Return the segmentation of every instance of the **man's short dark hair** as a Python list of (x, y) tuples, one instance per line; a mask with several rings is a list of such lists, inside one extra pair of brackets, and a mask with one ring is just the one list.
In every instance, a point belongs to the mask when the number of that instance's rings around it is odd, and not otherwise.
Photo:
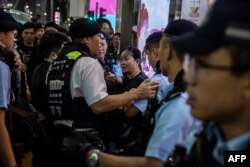
[(159, 44), (162, 36), (163, 36), (163, 32), (159, 31), (160, 32), (155, 32), (148, 36), (148, 38), (146, 40), (145, 49), (148, 50), (153, 47), (155, 48), (159, 48)]
[(33, 28), (35, 30), (36, 29), (36, 25), (35, 24), (31, 22), (26, 22), (28, 23), (23, 24), (22, 29), (22, 33), (25, 29), (29, 29)]
[(36, 32), (38, 29), (44, 29), (44, 24), (40, 23), (37, 23), (35, 28)]
[(63, 43), (65, 43), (69, 42), (69, 40), (67, 36), (66, 36), (62, 33), (61, 32), (47, 31), (42, 38), (40, 42), (39, 51), (39, 52), (43, 58), (47, 58), (49, 55), (49, 53), (54, 52), (58, 53)]
[(59, 30), (60, 26), (59, 26), (54, 22), (49, 22), (45, 24), (45, 30), (49, 27), (56, 28), (54, 29)]

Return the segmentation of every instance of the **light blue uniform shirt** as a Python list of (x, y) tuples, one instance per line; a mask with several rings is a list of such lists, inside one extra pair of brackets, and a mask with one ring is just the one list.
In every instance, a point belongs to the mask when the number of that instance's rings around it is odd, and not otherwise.
[[(166, 87), (170, 86), (170, 82), (169, 82), (167, 77), (162, 74), (157, 74), (155, 75), (150, 78), (150, 82), (153, 81), (158, 81), (159, 83), (157, 90), (156, 98), (159, 103), (164, 97), (165, 97), (168, 92), (167, 90), (166, 92)], [(148, 104), (148, 99), (139, 99), (141, 100), (137, 100), (133, 102), (134, 107), (136, 107), (139, 111), (144, 112), (145, 112)], [(171, 88), (174, 86), (172, 85), (170, 88)], [(172, 90), (170, 89), (168, 88), (168, 90)]]
[(158, 159), (165, 162), (173, 150), (176, 144), (184, 144), (188, 135), (200, 125), (199, 122), (192, 117), (190, 111), (190, 107), (186, 104), (187, 94), (183, 92), (181, 95), (169, 101), (162, 105), (156, 113), (155, 117), (156, 121), (155, 127), (153, 133), (146, 150), (145, 156), (154, 158)]
[[(244, 150), (249, 146), (250, 140), (250, 132), (248, 132), (228, 141), (225, 142), (222, 138), (219, 130), (215, 123), (210, 123), (207, 128), (208, 140), (212, 138), (212, 136), (215, 136), (217, 140), (212, 153), (216, 161), (222, 165), (224, 165), (224, 150), (233, 151), (237, 151)], [(189, 153), (191, 150), (196, 140), (195, 134), (197, 134), (197, 132), (191, 133), (187, 140), (186, 143), (187, 152)]]
[(7, 64), (0, 60), (0, 107), (3, 108), (7, 109), (7, 107), (10, 101), (11, 87), (11, 76), (9, 66)]

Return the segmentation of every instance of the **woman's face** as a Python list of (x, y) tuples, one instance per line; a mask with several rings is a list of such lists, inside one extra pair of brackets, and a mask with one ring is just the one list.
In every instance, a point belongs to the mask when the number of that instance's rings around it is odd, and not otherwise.
[(101, 30), (107, 34), (108, 36), (109, 32), (110, 34), (111, 28), (108, 23), (105, 22), (103, 23), (102, 24)]
[(99, 49), (98, 53), (98, 57), (104, 57), (107, 52), (107, 47), (108, 49), (107, 42), (105, 39), (102, 39), (101, 42), (101, 47)]
[(116, 35), (114, 37), (113, 35), (112, 42), (114, 47), (117, 48), (119, 47), (120, 43), (120, 36)]
[(133, 53), (127, 50), (124, 50), (121, 54), (120, 58), (120, 62), (123, 73), (128, 74), (128, 75), (132, 74), (138, 70), (139, 69), (139, 65), (140, 61), (139, 59), (134, 59), (133, 54)]

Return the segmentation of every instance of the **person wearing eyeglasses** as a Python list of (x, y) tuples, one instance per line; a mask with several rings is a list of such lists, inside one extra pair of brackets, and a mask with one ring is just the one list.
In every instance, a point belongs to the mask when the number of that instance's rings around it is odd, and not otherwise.
[[(205, 122), (204, 128), (193, 135), (187, 140), (186, 149), (187, 154), (184, 154), (179, 162), (176, 162), (176, 166), (186, 166), (183, 164), (190, 164), (190, 166), (235, 166), (236, 164), (240, 166), (249, 166), (249, 158), (246, 152), (250, 150), (250, 124), (249, 120), (250, 116), (250, 40), (250, 11), (248, 10), (250, 6), (250, 1), (246, 0), (217, 0), (214, 5), (205, 23), (196, 31), (186, 36), (178, 38), (172, 40), (172, 44), (176, 48), (178, 52), (184, 55), (185, 80), (187, 83), (187, 91), (189, 95), (187, 102), (191, 107), (191, 112), (194, 117)], [(236, 155), (232, 152), (225, 151), (239, 151), (238, 154), (247, 155), (246, 160), (239, 163), (231, 162), (228, 155)]]
[[(161, 38), (159, 51), (161, 72), (165, 75), (168, 75), (169, 81), (172, 82), (171, 86), (167, 86), (165, 91), (166, 95), (164, 98), (162, 105), (156, 113), (155, 118), (155, 128), (146, 149), (144, 156), (117, 156), (105, 153), (90, 146), (86, 140), (87, 139), (82, 138), (78, 140), (82, 141), (81, 144), (76, 144), (73, 139), (69, 138), (63, 142), (63, 148), (66, 150), (70, 149), (71, 153), (70, 155), (75, 157), (78, 156), (81, 160), (86, 162), (88, 167), (159, 167), (163, 167), (166, 160), (171, 154), (176, 143), (180, 143), (184, 144), (187, 136), (201, 124), (190, 115), (190, 108), (186, 103), (187, 96), (185, 92), (185, 85), (182, 77), (183, 77), (182, 63), (170, 42), (170, 39), (190, 32), (196, 29), (198, 25), (186, 20), (178, 20), (169, 23), (164, 32), (164, 37)], [(125, 54), (121, 57), (125, 58)], [(71, 139), (72, 143), (69, 142)]]
[(10, 52), (11, 52), (14, 46), (14, 31), (17, 27), (17, 23), (13, 17), (8, 13), (6, 13), (1, 10), (0, 11), (0, 21), (1, 19), (0, 26), (0, 166), (10, 167), (14, 167), (16, 166), (16, 162), (13, 151), (12, 152), (12, 147), (8, 131), (6, 127), (6, 125), (5, 118), (7, 114), (6, 114), (11, 97), (11, 75), (10, 68), (8, 64), (5, 59), (5, 55)]
[[(53, 117), (54, 125), (60, 125), (62, 124), (68, 126), (73, 129), (90, 134), (96, 138), (93, 142), (99, 141), (97, 142), (98, 148), (103, 149), (102, 136), (102, 126), (100, 118), (100, 114), (112, 111), (129, 103), (133, 100), (143, 98), (154, 97), (157, 83), (150, 83), (146, 81), (141, 84), (138, 88), (121, 94), (113, 95), (108, 95), (106, 84), (104, 77), (104, 71), (101, 65), (97, 59), (99, 50), (101, 46), (100, 28), (97, 22), (84, 18), (79, 18), (74, 21), (69, 28), (73, 41), (64, 46), (59, 54), (58, 58), (54, 62), (48, 75), (49, 97), (49, 104), (50, 112)], [(73, 166), (74, 160), (70, 161), (69, 164), (62, 162), (67, 159), (59, 158), (60, 166)]]
[(99, 49), (98, 55), (98, 59), (104, 70), (104, 75), (107, 86), (107, 92), (110, 94), (117, 94), (119, 85), (121, 85), (123, 80), (123, 75), (119, 60), (117, 59), (119, 58), (114, 59), (108, 52), (108, 38), (106, 34), (105, 34), (102, 30), (100, 34), (101, 36), (101, 46)]

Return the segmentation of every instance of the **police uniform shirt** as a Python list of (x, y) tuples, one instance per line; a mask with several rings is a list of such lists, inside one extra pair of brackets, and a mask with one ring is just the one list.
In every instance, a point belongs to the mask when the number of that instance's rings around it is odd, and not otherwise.
[(84, 97), (88, 105), (90, 105), (104, 98), (108, 95), (107, 90), (106, 83), (104, 79), (104, 73), (103, 69), (101, 65), (96, 59), (89, 57), (80, 57), (76, 62), (73, 68), (71, 73), (70, 86), (70, 90), (71, 92), (72, 98), (77, 97)]
[[(224, 165), (224, 150), (232, 151), (235, 150), (244, 150), (249, 146), (250, 140), (250, 132), (245, 133), (238, 137), (231, 140), (225, 142), (222, 138), (222, 137), (217, 126), (216, 127), (215, 123), (210, 123), (207, 128), (207, 134), (208, 140), (212, 138), (212, 136), (215, 136), (216, 138), (216, 143), (213, 149), (213, 150), (212, 154), (216, 161), (222, 165)], [(198, 131), (194, 132), (187, 138), (186, 143), (187, 152), (190, 153), (191, 149), (194, 144), (196, 140), (195, 134), (196, 136), (197, 132)]]
[(162, 161), (166, 161), (169, 156), (174, 148), (175, 144), (184, 144), (187, 136), (200, 125), (191, 115), (190, 110), (190, 106), (186, 105), (187, 93), (182, 93), (181, 95), (163, 104), (157, 112), (155, 117), (156, 121), (155, 129), (154, 129), (153, 133), (146, 150), (145, 156), (149, 157), (153, 157)]
[[(159, 82), (159, 84), (157, 88), (157, 96), (156, 98), (159, 103), (164, 97), (165, 97), (168, 92), (165, 91), (165, 88), (170, 85), (170, 84), (167, 77), (162, 74), (157, 74), (151, 77), (150, 82), (155, 81)], [(141, 100), (137, 100), (133, 102), (133, 104), (139, 111), (144, 112), (145, 112), (148, 104), (148, 99), (139, 99)]]
[(7, 109), (7, 107), (10, 101), (11, 87), (11, 75), (9, 67), (7, 64), (0, 60), (0, 108), (4, 108)]

